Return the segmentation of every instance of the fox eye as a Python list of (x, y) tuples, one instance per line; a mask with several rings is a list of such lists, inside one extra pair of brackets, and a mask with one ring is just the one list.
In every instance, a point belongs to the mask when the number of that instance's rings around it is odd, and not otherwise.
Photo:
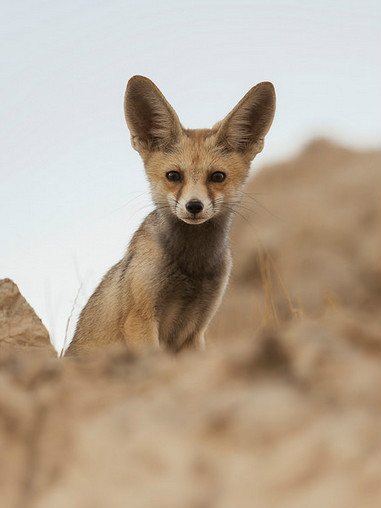
[(218, 171), (211, 174), (210, 179), (213, 182), (220, 183), (224, 181), (226, 177), (225, 173), (221, 172), (222, 171)]
[(166, 179), (172, 182), (177, 182), (181, 180), (181, 174), (177, 171), (170, 171), (166, 173)]

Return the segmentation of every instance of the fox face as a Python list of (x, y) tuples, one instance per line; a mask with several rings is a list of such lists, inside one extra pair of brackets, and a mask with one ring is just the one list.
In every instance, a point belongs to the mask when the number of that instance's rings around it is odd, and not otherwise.
[(128, 83), (125, 98), (125, 116), (131, 135), (131, 144), (142, 157), (156, 207), (163, 214), (171, 214), (186, 223), (194, 225), (201, 224), (219, 215), (231, 212), (239, 203), (243, 186), (247, 178), (251, 160), (262, 150), (265, 136), (270, 128), (275, 110), (275, 92), (272, 84), (267, 82), (261, 83), (251, 89), (230, 113), (223, 120), (210, 129), (185, 129), (181, 124), (176, 113), (153, 82), (141, 76), (134, 76)]

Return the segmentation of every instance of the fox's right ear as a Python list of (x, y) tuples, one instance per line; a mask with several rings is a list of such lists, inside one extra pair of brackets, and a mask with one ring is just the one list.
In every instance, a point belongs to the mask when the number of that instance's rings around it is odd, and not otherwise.
[(178, 140), (181, 134), (182, 128), (177, 115), (160, 91), (152, 81), (145, 77), (137, 75), (131, 78), (127, 85), (124, 101), (124, 106), (125, 116), (131, 135), (131, 144), (143, 157), (147, 152), (155, 150), (169, 150)]

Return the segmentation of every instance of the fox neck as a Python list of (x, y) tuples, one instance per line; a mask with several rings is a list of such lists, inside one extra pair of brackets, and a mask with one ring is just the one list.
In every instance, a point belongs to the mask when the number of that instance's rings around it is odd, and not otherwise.
[(231, 213), (222, 214), (198, 225), (187, 224), (171, 214), (160, 214), (159, 227), (159, 239), (165, 250), (171, 263), (173, 263), (185, 274), (192, 277), (198, 277), (202, 276), (207, 277), (212, 276), (219, 271), (223, 263), (225, 254), (229, 246), (229, 231), (232, 218)]

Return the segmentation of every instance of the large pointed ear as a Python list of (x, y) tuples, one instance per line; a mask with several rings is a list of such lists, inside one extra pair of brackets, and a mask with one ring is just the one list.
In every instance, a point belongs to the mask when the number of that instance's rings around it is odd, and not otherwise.
[(251, 159), (263, 149), (264, 142), (264, 138), (271, 126), (275, 111), (275, 104), (276, 100), (274, 86), (269, 82), (263, 82), (258, 84), (250, 90), (218, 126), (217, 137), (217, 144), (226, 150), (239, 152), (248, 155)]
[(131, 142), (133, 147), (142, 155), (148, 151), (159, 150), (169, 150), (178, 140), (182, 130), (180, 122), (175, 112), (163, 95), (153, 82), (147, 78), (142, 76), (134, 76), (129, 81), (127, 85), (124, 101), (124, 106), (125, 116), (131, 135)]

